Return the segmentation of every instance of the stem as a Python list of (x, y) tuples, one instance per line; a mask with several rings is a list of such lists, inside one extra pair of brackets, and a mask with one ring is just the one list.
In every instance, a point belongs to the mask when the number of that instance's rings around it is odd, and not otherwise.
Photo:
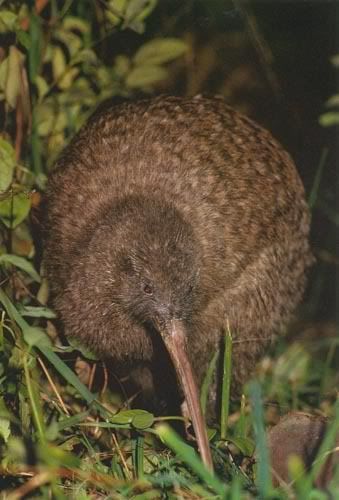
[(223, 365), (222, 393), (221, 410), (220, 422), (221, 430), (221, 439), (226, 441), (228, 419), (229, 415), (229, 402), (230, 396), (231, 378), (232, 356), (232, 338), (230, 330), (229, 323), (227, 322), (226, 332), (225, 337), (225, 345)]

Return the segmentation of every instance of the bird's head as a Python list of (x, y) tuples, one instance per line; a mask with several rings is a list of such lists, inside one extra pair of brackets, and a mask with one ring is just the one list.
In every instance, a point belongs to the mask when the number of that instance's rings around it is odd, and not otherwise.
[[(199, 309), (200, 250), (191, 225), (170, 205), (152, 200), (131, 199), (122, 203), (107, 214), (105, 220), (97, 232), (93, 244), (98, 248), (97, 252), (91, 250), (91, 254), (101, 255), (101, 262), (98, 266), (98, 279), (105, 284), (104, 294), (111, 302), (114, 315), (121, 313), (121, 318), (127, 318), (135, 328), (131, 334), (140, 331), (140, 335), (150, 336), (152, 331), (161, 336), (175, 368), (184, 393), (203, 458), (210, 467), (211, 460), (206, 433), (200, 406), (197, 388), (187, 352), (189, 348), (189, 323)], [(130, 345), (137, 344), (138, 339), (129, 338)]]
[[(147, 227), (143, 224), (138, 225), (130, 236), (130, 240), (125, 246), (120, 248), (116, 257), (114, 274), (119, 277), (119, 288), (116, 292), (116, 299), (127, 314), (136, 321), (145, 324), (151, 324), (157, 329), (164, 326), (173, 320), (178, 320), (188, 323), (197, 309), (199, 300), (199, 266), (198, 249), (195, 245), (195, 241), (189, 226), (185, 227), (182, 221), (177, 221), (166, 220), (165, 216), (157, 228), (154, 223)], [(173, 222), (173, 227), (169, 226)]]

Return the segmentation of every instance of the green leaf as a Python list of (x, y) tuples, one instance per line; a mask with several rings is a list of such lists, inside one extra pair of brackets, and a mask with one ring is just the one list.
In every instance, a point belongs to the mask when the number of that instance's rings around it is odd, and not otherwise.
[(5, 403), (4, 398), (3, 396), (0, 396), (0, 417), (11, 422), (15, 423), (16, 425), (20, 424), (20, 420), (10, 411), (9, 410)]
[(130, 68), (130, 62), (129, 58), (123, 55), (118, 55), (115, 59), (114, 67), (114, 71), (117, 76), (121, 78), (125, 76), (128, 72)]
[(37, 75), (35, 83), (37, 87), (39, 99), (41, 101), (46, 94), (47, 94), (49, 90), (49, 86), (45, 79), (39, 75)]
[(16, 106), (17, 100), (21, 90), (21, 68), (23, 63), (24, 57), (22, 53), (14, 46), (12, 45), (9, 50), (8, 64), (7, 71), (5, 89), (5, 99), (8, 104), (14, 109)]
[(321, 125), (325, 127), (337, 125), (339, 124), (339, 112), (332, 111), (323, 114), (320, 116), (319, 121), (320, 125)]
[(339, 93), (332, 95), (326, 102), (326, 107), (339, 106)]
[(55, 441), (58, 437), (59, 431), (58, 426), (58, 422), (57, 424), (56, 420), (52, 420), (52, 421), (46, 430), (46, 439), (51, 442), (51, 441)]
[[(125, 410), (127, 411), (121, 411), (116, 414), (110, 418), (111, 423), (118, 424), (128, 424), (132, 423), (133, 418), (139, 410)], [(142, 410), (140, 410), (140, 411), (144, 411)]]
[(127, 6), (125, 14), (125, 18), (127, 22), (132, 19), (141, 15), (144, 8), (148, 3), (148, 0), (130, 0), (127, 4)]
[(157, 0), (129, 0), (126, 8), (125, 15), (125, 20), (124, 27), (129, 27), (133, 29), (133, 24), (137, 23), (136, 24), (140, 26), (142, 21), (151, 13), (157, 4)]
[(63, 50), (58, 46), (54, 46), (53, 49), (52, 66), (53, 76), (54, 80), (59, 80), (57, 79), (61, 78), (65, 71), (66, 67), (66, 59)]
[(125, 23), (123, 27), (125, 28), (127, 27), (132, 30), (139, 34), (143, 34), (145, 30), (145, 26), (143, 22), (136, 19), (132, 20), (127, 23)]
[(144, 410), (137, 409), (131, 410), (121, 411), (112, 417), (110, 419), (111, 423), (124, 425), (127, 424), (131, 424), (137, 429), (144, 429), (149, 427), (153, 424), (154, 420), (154, 415)]
[(91, 64), (95, 64), (98, 60), (97, 56), (93, 50), (89, 49), (82, 49), (76, 54), (75, 55), (71, 60), (72, 64), (77, 64), (82, 62), (86, 62)]
[(0, 264), (11, 264), (20, 269), (24, 271), (36, 281), (40, 283), (41, 279), (39, 275), (36, 271), (33, 266), (29, 261), (22, 257), (10, 254), (2, 254), (4, 255), (0, 255)]
[(140, 430), (148, 428), (152, 426), (154, 422), (154, 415), (148, 412), (144, 411), (141, 414), (141, 410), (139, 410), (139, 413), (133, 418), (132, 423), (133, 427)]
[(337, 54), (336, 54), (330, 58), (331, 63), (336, 67), (339, 67), (339, 53)]
[(83, 34), (91, 32), (90, 31), (90, 26), (88, 22), (83, 19), (73, 16), (68, 16), (64, 18), (63, 23), (63, 28), (66, 30), (74, 30), (78, 31)]
[(10, 143), (4, 139), (0, 138), (0, 191), (6, 191), (9, 187), (12, 181), (15, 165), (16, 167), (15, 153), (14, 149)]
[(27, 459), (27, 456), (24, 442), (22, 438), (12, 436), (9, 438), (7, 450), (7, 461), (9, 458), (9, 463), (13, 464), (18, 463), (25, 463)]
[(0, 12), (0, 33), (3, 33), (9, 31), (14, 31), (17, 20), (18, 15), (9, 10), (3, 10), (1, 11)]
[[(71, 31), (66, 30), (62, 29), (58, 29), (54, 34), (55, 38), (60, 41), (66, 46), (69, 53), (71, 57), (75, 56), (78, 51), (83, 47), (83, 41), (81, 37)], [(57, 48), (59, 47), (53, 47), (55, 48), (53, 49)]]
[[(51, 133), (54, 128), (55, 123), (56, 119), (56, 114), (54, 108), (47, 98), (41, 105), (36, 106), (35, 111), (36, 120), (37, 132), (40, 137), (46, 137)], [(38, 76), (37, 79), (38, 82)]]
[(107, 20), (115, 26), (120, 22), (122, 17), (124, 16), (124, 12), (126, 8), (126, 5), (128, 0), (108, 0), (110, 1), (106, 4), (107, 6), (105, 12), (105, 16)]
[(234, 436), (236, 437), (228, 438), (228, 440), (232, 443), (240, 450), (243, 455), (248, 456), (252, 456), (254, 452), (255, 446), (254, 442), (250, 439), (245, 437), (239, 436)]
[(97, 355), (82, 344), (75, 338), (69, 338), (68, 341), (71, 347), (79, 351), (85, 358), (89, 360), (96, 361), (99, 359)]
[(8, 67), (9, 59), (7, 56), (6, 58), (4, 58), (0, 64), (0, 89), (3, 91), (5, 91), (7, 78), (8, 71)]
[(21, 315), (25, 317), (41, 318), (45, 318), (50, 319), (56, 318), (56, 314), (50, 309), (46, 307), (23, 306), (21, 306), (20, 308), (18, 304), (18, 310)]
[(187, 44), (181, 40), (176, 38), (158, 38), (150, 41), (140, 47), (134, 56), (133, 60), (137, 66), (145, 65), (149, 66), (162, 64), (178, 58), (186, 52), (188, 48)]
[(0, 201), (0, 220), (4, 223), (6, 227), (10, 228), (10, 227), (14, 228), (22, 222), (26, 218), (29, 213), (31, 206), (31, 202), (29, 197), (24, 193), (18, 193), (4, 200)]
[(23, 329), (23, 336), (26, 343), (31, 347), (36, 345), (39, 346), (43, 346), (50, 347), (51, 345), (51, 341), (48, 336), (44, 330), (38, 327), (34, 327), (28, 326)]
[(21, 30), (17, 30), (16, 34), (19, 42), (26, 50), (29, 50), (31, 45), (31, 39), (29, 35), (26, 31)]
[[(60, 107), (59, 112), (53, 104), (51, 99), (46, 99), (45, 101), (36, 107), (37, 130), (40, 137), (44, 137), (48, 136), (53, 133), (53, 137), (59, 132), (63, 132), (69, 123), (69, 109), (67, 109), (67, 106)], [(61, 86), (61, 82), (60, 80), (59, 86)]]
[(143, 88), (148, 87), (154, 84), (167, 78), (168, 74), (167, 70), (159, 66), (154, 65), (150, 66), (144, 66), (136, 67), (130, 71), (126, 79), (126, 85), (131, 88)]
[(10, 422), (8, 419), (1, 417), (0, 418), (0, 435), (6, 444), (11, 433), (10, 426)]
[(65, 90), (71, 87), (72, 84), (76, 77), (79, 73), (80, 72), (79, 68), (75, 67), (72, 67), (67, 69), (62, 78), (59, 80), (58, 85), (60, 89)]

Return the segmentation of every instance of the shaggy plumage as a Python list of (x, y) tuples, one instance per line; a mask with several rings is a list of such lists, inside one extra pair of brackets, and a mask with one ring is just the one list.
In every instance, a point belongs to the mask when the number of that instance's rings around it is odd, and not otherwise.
[[(214, 352), (219, 349), (225, 326), (228, 321), (233, 337), (233, 388), (237, 388), (250, 374), (256, 362), (270, 343), (273, 336), (281, 331), (301, 298), (305, 284), (305, 271), (312, 262), (308, 241), (310, 219), (302, 185), (291, 158), (267, 131), (228, 106), (219, 98), (193, 98), (159, 97), (134, 103), (104, 104), (89, 120), (63, 152), (49, 178), (47, 192), (48, 215), (46, 224), (45, 263), (56, 310), (63, 323), (67, 335), (75, 337), (105, 358), (136, 368), (146, 366), (156, 383), (168, 376), (164, 371), (169, 362), (165, 351), (159, 345), (156, 331), (174, 317), (184, 325), (187, 350), (199, 385)], [(215, 389), (210, 392), (211, 407), (215, 399)]]

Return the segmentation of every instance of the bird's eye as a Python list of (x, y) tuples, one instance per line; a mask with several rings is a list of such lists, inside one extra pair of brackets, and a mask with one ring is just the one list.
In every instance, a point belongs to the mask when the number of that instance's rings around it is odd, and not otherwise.
[(134, 273), (134, 269), (132, 260), (129, 256), (123, 255), (121, 258), (121, 267), (125, 274), (126, 273), (128, 275), (133, 275)]
[(143, 289), (144, 293), (150, 296), (153, 295), (153, 288), (149, 285), (147, 284), (143, 286)]

